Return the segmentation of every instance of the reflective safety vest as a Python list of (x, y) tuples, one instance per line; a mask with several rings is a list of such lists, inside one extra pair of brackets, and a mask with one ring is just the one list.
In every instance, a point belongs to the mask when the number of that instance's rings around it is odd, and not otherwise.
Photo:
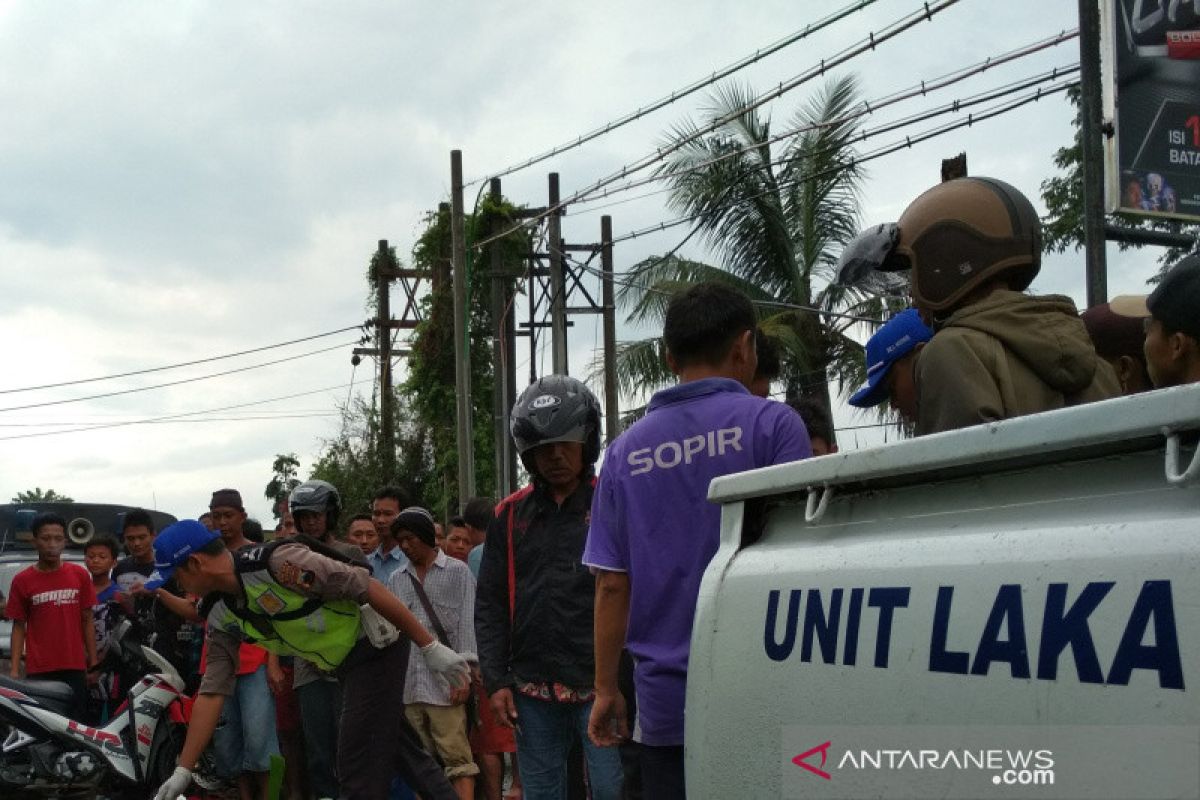
[(352, 600), (321, 600), (309, 597), (282, 585), (271, 575), (268, 562), (275, 547), (292, 542), (284, 540), (245, 549), (233, 555), (236, 572), (242, 588), (241, 599), (221, 595), (211, 606), (206, 616), (210, 624), (240, 639), (257, 645), (277, 654), (304, 658), (324, 670), (330, 671), (340, 665), (358, 640), (361, 628), (359, 604)]

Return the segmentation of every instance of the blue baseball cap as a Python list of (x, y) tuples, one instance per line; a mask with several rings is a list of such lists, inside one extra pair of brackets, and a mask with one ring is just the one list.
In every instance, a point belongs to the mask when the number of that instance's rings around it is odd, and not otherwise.
[(851, 405), (862, 408), (869, 408), (886, 400), (885, 377), (893, 364), (914, 350), (918, 345), (929, 341), (933, 335), (932, 330), (925, 325), (915, 308), (909, 308), (893, 317), (870, 338), (866, 345), (867, 381), (847, 400)]
[(221, 535), (217, 532), (211, 531), (197, 520), (182, 520), (172, 524), (159, 533), (154, 541), (155, 561), (155, 570), (148, 578), (145, 584), (147, 590), (157, 589), (171, 578), (175, 569), (185, 563), (190, 555), (204, 547)]

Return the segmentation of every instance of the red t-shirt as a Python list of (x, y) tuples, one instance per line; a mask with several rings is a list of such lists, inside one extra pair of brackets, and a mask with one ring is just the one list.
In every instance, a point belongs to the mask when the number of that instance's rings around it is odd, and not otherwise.
[(30, 675), (61, 670), (85, 670), (86, 664), (82, 614), (96, 604), (96, 597), (90, 574), (80, 565), (63, 562), (58, 569), (46, 573), (34, 565), (18, 573), (13, 579), (5, 613), (13, 621), (24, 621), (26, 626), (25, 649), (26, 673)]

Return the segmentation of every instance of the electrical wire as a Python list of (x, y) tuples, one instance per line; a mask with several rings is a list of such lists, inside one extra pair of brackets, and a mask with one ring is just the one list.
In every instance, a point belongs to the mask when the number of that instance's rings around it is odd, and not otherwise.
[(353, 326), (349, 326), (326, 332), (274, 344), (217, 356), (155, 367), (108, 375), (19, 388), (0, 389), (0, 395), (63, 387), (147, 374), (201, 364), (255, 353), (330, 336), (366, 327), (366, 323)]
[(903, 17), (887, 26), (878, 33), (872, 32), (864, 39), (828, 59), (822, 59), (819, 64), (782, 83), (776, 88), (758, 96), (749, 103), (679, 139), (623, 167), (619, 170), (506, 230), (474, 243), (473, 248), (477, 249), (522, 229), (536, 224), (549, 215), (558, 213), (566, 206), (608, 185), (627, 178), (631, 173), (638, 172), (662, 160), (691, 141), (714, 131), (730, 121), (775, 99), (833, 68), (849, 61), (925, 21), (932, 21), (934, 15), (960, 2), (960, 0), (939, 0), (932, 4), (926, 1), (922, 8)]
[(62, 405), (131, 394), (190, 383), (249, 371), (288, 362), (347, 347), (355, 343), (350, 342), (270, 361), (219, 372), (152, 385), (79, 397), (0, 408), (0, 412), (6, 412)]
[(490, 175), (474, 179), (463, 184), (464, 188), (509, 175), (581, 146), (661, 109), (725, 78), (861, 10), (877, 0), (860, 0), (800, 29), (712, 73), (709, 77), (698, 80), (630, 113), (623, 115), (569, 141), (519, 163), (502, 169)]
[[(318, 412), (277, 414), (268, 414), (239, 417), (215, 417), (173, 420), (161, 420), (157, 422), (147, 422), (138, 424), (152, 424), (210, 422), (291, 419), (334, 417), (339, 416), (336, 412), (327, 412)], [(0, 428), (30, 428), (88, 426), (96, 423), (87, 421), (58, 421), (54, 422), (26, 423), (0, 423)], [(136, 419), (130, 422), (138, 422)]]
[[(942, 125), (905, 138), (861, 156), (854, 156), (843, 164), (816, 173), (800, 176), (794, 180), (782, 183), (773, 189), (754, 195), (738, 198), (737, 204), (762, 197), (774, 191), (796, 185), (834, 171), (847, 169), (894, 153), (961, 128), (970, 126), (1009, 112), (1028, 104), (1078, 85), (1078, 81), (1068, 81), (1035, 91), (1011, 101), (975, 114), (969, 114), (966, 119)], [(611, 240), (611, 244), (627, 241), (682, 225), (711, 214), (711, 210), (705, 212), (669, 220), (624, 234)]]
[[(607, 187), (575, 200), (574, 205), (585, 205), (640, 186), (695, 172), (712, 165), (813, 130), (845, 124), (901, 102), (945, 88), (1004, 64), (1035, 54), (1078, 37), (1078, 29), (1074, 29), (989, 58), (931, 80), (924, 80), (911, 87), (871, 101), (862, 101), (860, 109), (833, 119), (794, 128), (775, 135), (760, 143), (755, 143), (726, 152), (669, 175), (657, 174), (648, 176), (613, 187)], [(1058, 74), (1079, 68), (1077, 63), (1070, 66), (1056, 69)], [(638, 196), (645, 197), (671, 190), (665, 189)], [(617, 205), (626, 200), (604, 206)], [(1005, 86), (1015, 86), (1016, 81)], [(956, 104), (966, 102), (960, 99)]]
[(148, 424), (246, 408), (299, 397), (303, 397), (347, 388), (346, 383), (333, 386), (254, 401), (215, 408), (139, 419), (56, 430), (0, 436), (0, 441), (34, 438), (92, 431), (97, 430)]

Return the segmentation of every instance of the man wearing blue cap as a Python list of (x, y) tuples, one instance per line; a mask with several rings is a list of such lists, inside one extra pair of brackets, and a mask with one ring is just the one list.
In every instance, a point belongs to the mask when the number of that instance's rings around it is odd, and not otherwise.
[[(417, 645), (431, 672), (456, 686), (467, 683), (469, 667), (464, 658), (436, 640), (396, 597), (363, 568), (341, 560), (336, 552), (286, 539), (230, 553), (219, 535), (193, 520), (184, 520), (167, 527), (154, 542), (156, 572), (146, 586), (175, 577), (183, 590), (204, 598), (201, 609), (208, 622), (208, 663), (176, 770), (156, 793), (155, 800), (172, 800), (189, 789), (195, 763), (213, 735), (225, 698), (233, 689), (239, 641), (251, 641), (277, 654), (301, 656), (336, 674), (343, 686), (344, 700), (339, 749), (367, 749), (375, 766), (340, 775), (342, 798), (369, 800), (386, 797), (392, 775), (398, 772), (426, 800), (456, 800), (457, 796), (433, 758), (407, 741), (402, 730), (404, 681), (410, 641)], [(363, 616), (367, 606), (401, 631), (399, 639), (376, 646), (366, 632)]]
[(919, 350), (933, 337), (933, 332), (925, 325), (916, 309), (909, 308), (892, 318), (869, 339), (866, 346), (867, 380), (848, 400), (851, 405), (861, 408), (869, 408), (887, 400), (906, 422), (916, 425), (917, 417), (917, 395), (914, 377), (914, 367)]

